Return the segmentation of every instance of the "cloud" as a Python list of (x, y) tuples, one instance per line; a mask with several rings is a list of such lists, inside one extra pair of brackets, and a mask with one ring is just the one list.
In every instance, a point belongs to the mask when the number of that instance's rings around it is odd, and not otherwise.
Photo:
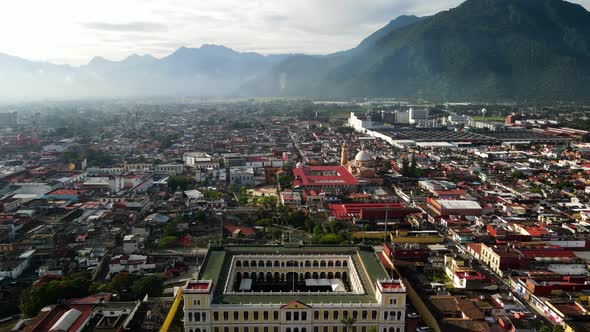
[(94, 30), (98, 30), (116, 32), (160, 32), (167, 31), (167, 26), (162, 24), (150, 22), (140, 22), (118, 23), (96, 22), (81, 23), (85, 28)]
[[(37, 60), (60, 59), (60, 63), (83, 64), (95, 56), (103, 56), (109, 59), (123, 59), (133, 53), (152, 53), (156, 57), (166, 56), (182, 45), (189, 47), (198, 47), (203, 44), (221, 44), (239, 51), (270, 53), (295, 53), (326, 54), (355, 47), (364, 38), (400, 15), (429, 15), (458, 6), (464, 0), (222, 0), (124, 0), (94, 0), (90, 1), (68, 0), (43, 1), (33, 0), (6, 1), (0, 14), (0, 30), (12, 32), (3, 35), (0, 52)], [(590, 9), (590, 0), (569, 0), (584, 6)], [(37, 8), (32, 13), (30, 8)]]

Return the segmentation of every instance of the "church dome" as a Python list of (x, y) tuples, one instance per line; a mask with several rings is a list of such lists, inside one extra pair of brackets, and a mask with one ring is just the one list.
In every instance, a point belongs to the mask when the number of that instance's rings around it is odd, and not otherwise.
[(359, 161), (363, 162), (370, 161), (372, 160), (371, 156), (367, 151), (363, 150), (362, 150), (358, 152), (355, 157), (355, 161)]

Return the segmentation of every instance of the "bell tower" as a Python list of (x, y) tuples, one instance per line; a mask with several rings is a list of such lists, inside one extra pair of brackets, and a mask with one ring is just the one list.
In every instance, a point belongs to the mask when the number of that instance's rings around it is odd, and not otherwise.
[(348, 162), (348, 147), (345, 141), (342, 145), (341, 150), (341, 159), (340, 164), (341, 166), (345, 166)]

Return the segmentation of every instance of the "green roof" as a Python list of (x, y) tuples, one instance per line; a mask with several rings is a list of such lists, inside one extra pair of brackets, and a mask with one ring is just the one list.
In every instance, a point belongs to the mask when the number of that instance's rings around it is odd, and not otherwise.
[(206, 280), (213, 280), (213, 281), (217, 280), (220, 275), (221, 270), (224, 264), (226, 254), (225, 250), (213, 249), (209, 251), (205, 263), (204, 269), (202, 270), (200, 278)]
[[(213, 281), (213, 304), (253, 304), (262, 303), (285, 304), (293, 300), (297, 300), (306, 303), (326, 303), (330, 302), (343, 303), (376, 302), (374, 284), (377, 279), (388, 279), (389, 275), (372, 248), (366, 248), (335, 246), (293, 247), (263, 246), (243, 246), (237, 247), (212, 248), (209, 251), (199, 278)], [(236, 295), (223, 295), (224, 287), (231, 268), (230, 264), (233, 254), (264, 254), (266, 253), (297, 254), (348, 254), (352, 256), (354, 262), (365, 290), (365, 294), (359, 295), (352, 294), (300, 295), (256, 295), (252, 294)]]

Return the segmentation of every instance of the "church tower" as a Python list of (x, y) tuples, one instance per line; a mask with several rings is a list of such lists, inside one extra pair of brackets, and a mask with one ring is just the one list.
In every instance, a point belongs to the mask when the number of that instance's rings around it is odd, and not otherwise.
[(348, 147), (345, 141), (342, 145), (341, 150), (341, 158), (340, 165), (345, 167), (348, 162)]

